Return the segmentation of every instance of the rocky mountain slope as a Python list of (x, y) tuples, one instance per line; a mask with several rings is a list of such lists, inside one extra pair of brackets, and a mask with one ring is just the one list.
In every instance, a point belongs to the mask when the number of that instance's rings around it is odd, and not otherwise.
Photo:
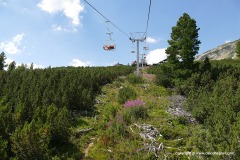
[(207, 57), (211, 60), (216, 60), (227, 59), (229, 58), (234, 59), (236, 56), (236, 44), (238, 40), (232, 42), (226, 43), (217, 47), (202, 54), (198, 56), (196, 56), (195, 60), (200, 60), (200, 61), (205, 59)]

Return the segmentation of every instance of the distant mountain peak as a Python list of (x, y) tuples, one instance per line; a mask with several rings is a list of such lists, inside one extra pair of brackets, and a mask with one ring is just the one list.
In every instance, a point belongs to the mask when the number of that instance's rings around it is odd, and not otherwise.
[(203, 54), (196, 56), (195, 60), (199, 61), (203, 61), (207, 56), (210, 60), (216, 60), (227, 59), (231, 58), (232, 59), (236, 58), (236, 44), (238, 40), (230, 42), (229, 42), (221, 45), (215, 48), (203, 53)]

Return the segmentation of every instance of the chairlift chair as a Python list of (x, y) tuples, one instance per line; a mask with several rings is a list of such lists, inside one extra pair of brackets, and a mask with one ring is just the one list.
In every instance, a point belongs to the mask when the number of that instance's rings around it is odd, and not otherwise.
[(145, 51), (146, 51), (150, 48), (148, 46), (144, 46), (143, 49)]
[(132, 48), (131, 53), (135, 53), (135, 49), (133, 41), (132, 43)]
[(108, 31), (109, 32), (105, 33), (109, 35), (109, 39), (107, 40), (105, 45), (103, 45), (103, 49), (106, 51), (115, 51), (116, 49), (116, 45), (112, 39), (111, 34), (112, 36), (113, 32), (112, 33), (108, 27), (108, 25), (109, 21), (106, 21), (106, 27)]
[(149, 47), (146, 41), (145, 44), (143, 48), (144, 52), (145, 51), (149, 50)]
[(106, 51), (115, 51), (116, 49), (116, 44), (105, 44), (104, 46), (103, 44), (103, 49)]
[(109, 34), (109, 39), (107, 40), (105, 45), (103, 45), (103, 49), (106, 51), (115, 51), (116, 49), (116, 45), (112, 39), (111, 36), (112, 33), (106, 33)]

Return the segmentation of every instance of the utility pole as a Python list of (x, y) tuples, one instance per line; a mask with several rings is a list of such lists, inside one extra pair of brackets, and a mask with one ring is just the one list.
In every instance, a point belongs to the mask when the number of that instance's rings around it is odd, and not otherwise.
[(137, 72), (136, 73), (138, 77), (140, 75), (139, 66), (139, 42), (144, 42), (146, 39), (146, 37), (142, 37), (144, 38), (138, 38), (140, 39), (135, 38), (131, 38), (129, 39), (133, 42), (136, 42), (137, 44)]

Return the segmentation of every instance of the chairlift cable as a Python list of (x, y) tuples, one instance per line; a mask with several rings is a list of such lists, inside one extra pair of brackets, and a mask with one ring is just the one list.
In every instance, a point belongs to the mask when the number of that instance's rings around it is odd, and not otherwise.
[(151, 10), (152, 1), (150, 0), (148, 13), (147, 24), (145, 32), (146, 35), (144, 36), (147, 36), (149, 24), (149, 22)]
[(130, 36), (116, 25), (105, 16), (92, 5), (86, 0), (84, 0), (86, 3), (98, 13), (105, 19), (115, 27), (121, 32), (129, 38), (130, 38)]
[[(109, 32), (110, 33), (106, 33), (109, 34), (110, 38), (111, 41), (111, 33), (108, 27), (108, 23), (110, 23), (121, 32), (126, 36), (133, 42), (133, 39), (135, 39), (133, 35), (131, 33), (131, 36), (125, 32), (111, 21), (99, 11), (91, 4), (86, 0), (83, 0), (92, 8), (106, 20), (107, 24), (107, 28)], [(144, 40), (146, 40), (148, 32), (149, 22), (151, 10), (152, 1), (150, 0), (148, 11), (147, 22), (146, 29), (141, 39)], [(138, 32), (137, 32), (138, 34), (140, 33)], [(114, 48), (115, 50), (115, 45)], [(144, 48), (146, 48), (145, 46)]]
[(112, 33), (111, 32), (108, 26), (109, 21), (106, 21), (106, 26), (108, 33)]

